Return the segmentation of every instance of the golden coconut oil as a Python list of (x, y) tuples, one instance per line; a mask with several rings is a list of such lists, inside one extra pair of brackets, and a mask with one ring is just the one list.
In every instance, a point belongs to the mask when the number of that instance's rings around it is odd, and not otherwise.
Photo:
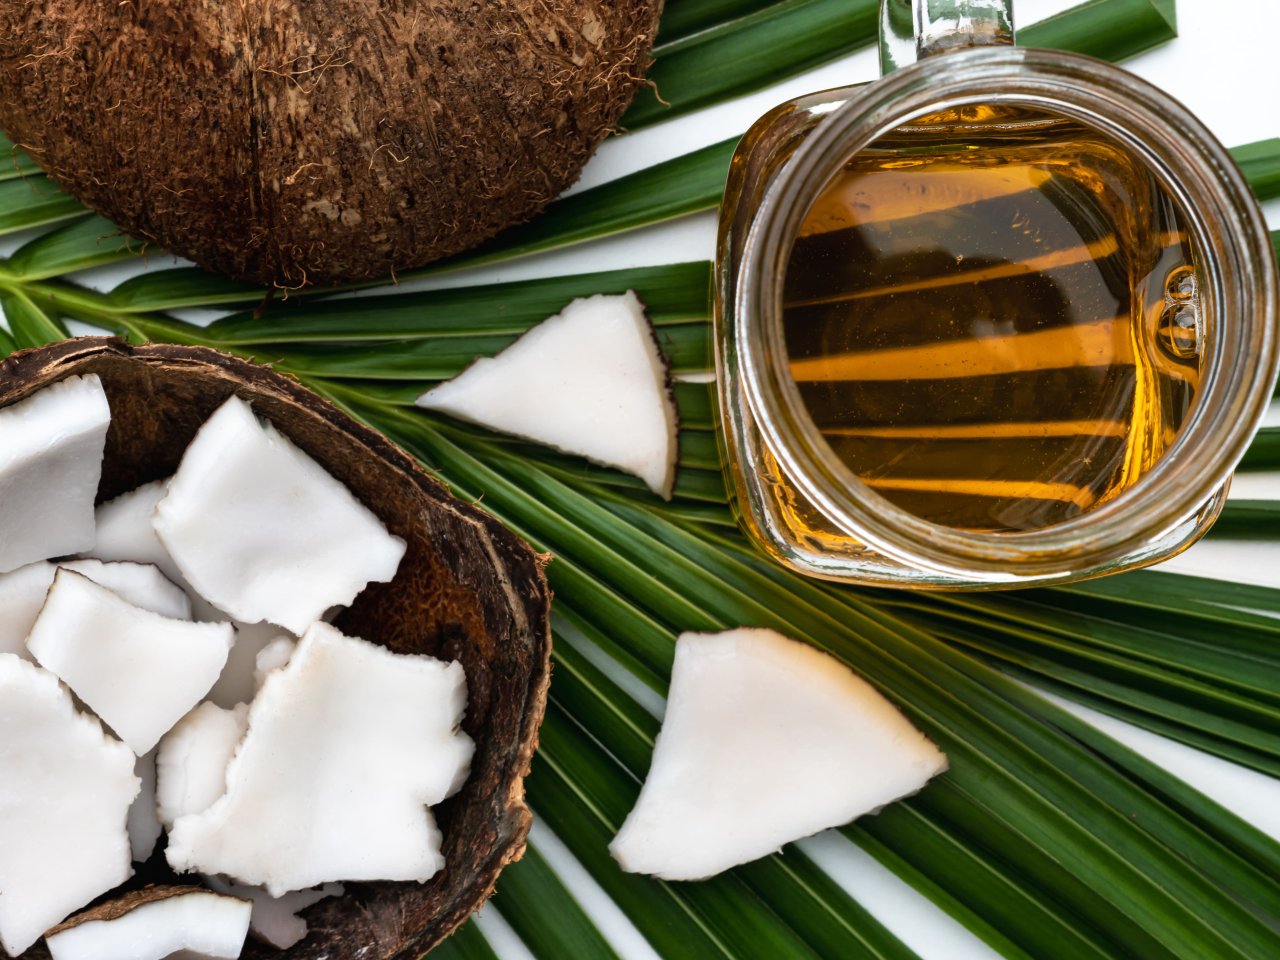
[[(1195, 398), (1202, 363), (1195, 252), (1177, 205), (1144, 164), (1116, 142), (1071, 120), (1018, 108), (976, 106), (927, 117), (900, 128), (847, 162), (812, 204), (791, 250), (783, 288), (783, 323), (791, 373), (814, 423), (841, 460), (874, 491), (924, 519), (968, 531), (1003, 532), (1042, 529), (1085, 513), (1134, 484), (1171, 445)], [(801, 496), (779, 490), (780, 501), (793, 503), (795, 525), (830, 533)]]

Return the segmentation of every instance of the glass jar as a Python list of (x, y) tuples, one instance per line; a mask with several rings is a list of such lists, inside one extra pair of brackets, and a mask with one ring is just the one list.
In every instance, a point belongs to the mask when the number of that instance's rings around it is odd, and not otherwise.
[[(1186, 108), (1144, 81), (1110, 64), (1066, 52), (1013, 47), (1009, 4), (987, 0), (883, 0), (881, 62), (889, 72), (876, 82), (812, 95), (785, 103), (754, 124), (735, 154), (722, 210), (715, 293), (717, 372), (725, 460), (740, 521), (754, 540), (781, 563), (816, 577), (880, 586), (949, 589), (1002, 588), (1077, 580), (1144, 566), (1174, 555), (1204, 535), (1222, 508), (1230, 478), (1268, 404), (1280, 357), (1276, 265), (1266, 225), (1251, 190), (1227, 152)], [(1130, 486), (1068, 519), (1031, 529), (993, 531), (935, 522), (894, 502), (862, 481), (819, 430), (794, 377), (783, 322), (783, 288), (795, 241), (816, 199), (853, 157), (923, 118), (970, 115), (974, 109), (1025, 111), (1062, 118), (1105, 136), (1140, 160), (1178, 208), (1195, 253), (1195, 301), (1188, 336), (1199, 359), (1195, 398), (1167, 448)]]

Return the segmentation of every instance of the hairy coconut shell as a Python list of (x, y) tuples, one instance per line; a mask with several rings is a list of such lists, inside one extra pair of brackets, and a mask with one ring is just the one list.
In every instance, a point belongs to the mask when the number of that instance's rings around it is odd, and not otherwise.
[(288, 286), (387, 276), (472, 247), (506, 227), (531, 218), (575, 179), (597, 144), (613, 128), (642, 82), (663, 0), (256, 0), (252, 4), (217, 0), (0, 0), (0, 126), (70, 192), (133, 235), (236, 278)]
[[(354, 492), (409, 548), (393, 582), (370, 585), (336, 623), (342, 630), (396, 650), (460, 660), (466, 669), (469, 699), (464, 727), (477, 745), (470, 776), (459, 794), (436, 809), (448, 866), (428, 883), (350, 883), (342, 898), (322, 901), (305, 911), (311, 934), (286, 952), (252, 942), (246, 947), (245, 958), (414, 960), (449, 934), (487, 899), (503, 866), (522, 855), (531, 820), (523, 791), (546, 701), (550, 670), (549, 592), (543, 572), (544, 559), (487, 513), (452, 496), (399, 448), (296, 383), (266, 368), (204, 348), (156, 345), (131, 347), (115, 339), (83, 338), (15, 354), (0, 363), (0, 408), (70, 376), (94, 373), (102, 379), (112, 410), (99, 497), (101, 501), (173, 473), (200, 424), (231, 394), (238, 395)], [(174, 877), (158, 854), (134, 882), (191, 883), (192, 877)], [(42, 943), (22, 955), (23, 960), (49, 957)]]

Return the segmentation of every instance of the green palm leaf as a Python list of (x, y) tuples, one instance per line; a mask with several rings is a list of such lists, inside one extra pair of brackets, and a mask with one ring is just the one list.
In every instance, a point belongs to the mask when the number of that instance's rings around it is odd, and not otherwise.
[(30, 175), (25, 177), (0, 182), (0, 236), (84, 216), (85, 209), (78, 201), (55, 186), (42, 175)]
[(1272, 138), (1241, 146), (1232, 151), (1234, 158), (1253, 187), (1256, 194), (1260, 200), (1269, 200), (1280, 196), (1280, 138)]
[(659, 51), (670, 42), (749, 14), (769, 6), (778, 0), (668, 0), (664, 6), (656, 47)]
[(5, 181), (23, 178), (40, 173), (38, 165), (31, 158), (29, 154), (19, 148), (1, 132), (0, 134), (0, 181)]
[(498, 960), (498, 957), (486, 940), (474, 922), (468, 922), (452, 936), (432, 951), (432, 957), (441, 960)]
[(617, 960), (618, 956), (535, 846), (531, 844), (520, 862), (503, 871), (495, 903), (504, 917), (536, 957), (552, 960), (565, 957), (597, 957), (601, 960)]
[(1261, 429), (1256, 435), (1245, 457), (1237, 469), (1248, 472), (1280, 469), (1280, 428), (1271, 427)]
[[(428, 426), (427, 418), (410, 413), (378, 412), (351, 401), (350, 406), (470, 490), (484, 490), (486, 504), (561, 559), (550, 569), (559, 598), (586, 618), (594, 616), (591, 607), (622, 591), (661, 622), (709, 630), (734, 622), (776, 625), (847, 654), (872, 679), (879, 680), (954, 757), (962, 757), (978, 779), (966, 786), (984, 821), (1003, 810), (1010, 823), (1035, 822), (1036, 830), (1019, 845), (1043, 872), (1049, 863), (1070, 863), (1081, 882), (1097, 884), (1088, 877), (1126, 875), (1097, 902), (1083, 892), (1075, 910), (1095, 909), (1108, 914), (1125, 903), (1130, 935), (1154, 937), (1177, 956), (1189, 949), (1216, 955), (1230, 939), (1245, 953), (1260, 950), (1268, 935), (1237, 907), (1229, 932), (1219, 923), (1230, 904), (1221, 900), (1207, 913), (1188, 876), (1174, 882), (1187, 866), (1156, 841), (1128, 835), (1134, 823), (1117, 810), (1111, 839), (1104, 838), (1097, 794), (1083, 788), (1116, 790), (1115, 775), (1045, 729), (1029, 724), (989, 691), (1001, 683), (996, 675), (984, 676), (986, 686), (966, 681), (956, 664), (974, 670), (975, 660), (958, 657), (924, 634), (885, 629), (880, 614), (859, 609), (847, 590), (839, 603), (823, 595), (822, 589), (788, 575), (785, 586), (771, 582), (781, 572), (726, 545), (695, 536), (660, 518), (660, 508), (629, 507), (618, 500), (608, 512), (600, 492), (587, 497), (529, 470), (526, 462), (506, 456), (497, 445), (486, 448), (485, 461), (520, 471), (519, 485), (481, 465), (468, 451), (480, 450), (482, 441), (469, 442), (466, 450), (444, 437), (455, 428)], [(652, 676), (665, 677), (670, 655), (669, 643), (657, 646), (643, 665)], [(558, 575), (570, 564), (604, 579), (603, 590), (584, 589), (580, 577)], [(612, 604), (599, 612), (599, 621), (616, 626), (622, 612)], [(923, 652), (931, 648), (939, 658), (924, 675), (918, 667)], [(661, 526), (660, 538), (634, 525), (641, 521)], [(341, 400), (350, 396), (329, 384), (315, 384)], [(1041, 783), (1046, 795), (1027, 796), (1034, 783)], [(1058, 769), (1072, 769), (1074, 778), (1063, 778)], [(937, 715), (919, 715), (920, 703)], [(897, 647), (898, 659), (883, 652)]]
[(69, 224), (43, 234), (24, 245), (8, 259), (7, 269), (14, 278), (28, 281), (60, 276), (64, 274), (138, 256), (142, 251), (142, 245), (123, 236), (113, 224), (98, 215), (89, 215), (77, 219)]
[[(632, 130), (740, 95), (830, 61), (855, 48), (875, 41), (878, 21), (878, 0), (784, 0), (764, 6), (752, 0), (749, 13), (661, 43), (655, 51), (655, 63), (649, 75), (656, 92), (639, 96), (622, 121), (623, 128)], [(1058, 47), (1114, 60), (1127, 58), (1174, 37), (1176, 30), (1172, 0), (1092, 0), (1019, 31), (1019, 42), (1027, 46)]]
[(571, 298), (636, 290), (653, 324), (660, 326), (706, 319), (710, 273), (710, 263), (700, 262), (559, 277), (481, 287), (387, 295), (354, 303), (347, 300), (299, 301), (259, 316), (252, 312), (234, 313), (209, 325), (207, 335), (222, 344), (240, 346), (272, 342), (279, 343), (396, 341), (413, 338), (467, 337), (482, 333), (516, 335), (561, 309)]
[(1223, 539), (1238, 539), (1267, 540), (1280, 538), (1280, 502), (1265, 500), (1242, 501), (1236, 500), (1229, 502), (1221, 517), (1210, 532), (1211, 536)]
[(39, 346), (64, 339), (68, 336), (68, 332), (56, 315), (28, 296), (20, 289), (7, 291), (0, 289), (0, 307), (8, 322), (11, 335), (10, 348), (26, 348)]

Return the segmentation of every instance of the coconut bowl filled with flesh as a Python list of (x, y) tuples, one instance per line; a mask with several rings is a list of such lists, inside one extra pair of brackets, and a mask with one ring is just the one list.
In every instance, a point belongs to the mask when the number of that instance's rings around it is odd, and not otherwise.
[[(521, 854), (531, 819), (522, 792), (545, 703), (549, 671), (548, 593), (540, 559), (529, 546), (478, 508), (452, 497), (399, 449), (297, 384), (264, 368), (202, 348), (127, 345), (115, 340), (83, 339), (13, 355), (0, 364), (0, 425), (42, 436), (70, 409), (78, 426), (58, 433), (57, 447), (0, 455), (4, 574), (0, 574), (0, 724), (9, 724), (0, 758), (13, 780), (0, 786), (0, 812), (15, 825), (48, 815), (21, 811), (21, 792), (40, 785), (11, 773), (44, 768), (16, 729), (36, 730), (100, 791), (47, 780), (42, 789), (76, 800), (65, 812), (86, 839), (68, 876), (68, 850), (31, 841), (0, 867), (0, 895), (22, 902), (0, 924), (25, 960), (50, 956), (40, 934), (73, 913), (58, 941), (79, 952), (87, 939), (156, 928), (159, 936), (232, 939), (251, 899), (255, 925), (241, 956), (317, 960), (321, 957), (416, 958), (446, 936), (488, 897), (501, 868)], [(152, 572), (171, 560), (183, 587), (199, 582), (192, 623), (168, 579)], [(298, 474), (295, 490), (255, 485), (254, 464), (271, 476)], [(130, 537), (130, 515), (155, 516), (156, 537)], [(245, 672), (221, 699), (210, 697), (220, 670)], [(282, 543), (278, 525), (297, 524), (295, 493), (311, 523)], [(308, 935), (283, 951), (264, 941), (296, 937), (302, 909)], [(87, 469), (97, 496), (61, 481)], [(169, 658), (175, 643), (192, 652), (189, 665)], [(134, 816), (139, 792), (152, 807), (149, 817)], [(95, 556), (93, 501), (103, 549)], [(147, 858), (162, 825), (170, 837)], [(306, 552), (284, 563), (295, 538)], [(19, 875), (40, 880), (16, 894)], [(94, 645), (110, 634), (111, 657)], [(174, 478), (164, 492), (146, 485)], [(253, 655), (230, 655), (243, 642)]]

